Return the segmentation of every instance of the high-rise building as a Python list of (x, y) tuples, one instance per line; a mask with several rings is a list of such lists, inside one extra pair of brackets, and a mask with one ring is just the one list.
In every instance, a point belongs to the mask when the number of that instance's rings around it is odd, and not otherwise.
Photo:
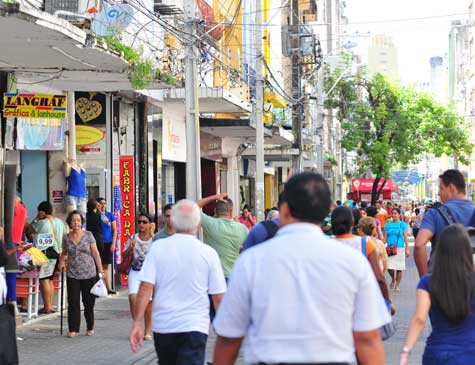
[(430, 91), (434, 96), (438, 102), (443, 103), (447, 103), (447, 93), (446, 82), (447, 68), (445, 65), (444, 58), (439, 56), (434, 56), (430, 58)]
[(380, 34), (373, 37), (371, 46), (369, 47), (368, 54), (368, 75), (372, 78), (376, 73), (380, 73), (391, 79), (398, 79), (398, 51), (394, 44), (392, 37), (382, 34)]

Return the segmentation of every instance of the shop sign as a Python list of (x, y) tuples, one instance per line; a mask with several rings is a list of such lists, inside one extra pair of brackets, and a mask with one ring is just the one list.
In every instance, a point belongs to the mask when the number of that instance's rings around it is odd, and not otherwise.
[(222, 142), (221, 138), (210, 135), (206, 133), (200, 133), (200, 139), (201, 157), (207, 159), (217, 161), (222, 161)]
[(126, 242), (135, 232), (135, 195), (134, 172), (134, 156), (119, 156), (120, 185), (123, 209), (120, 211), (121, 217), (121, 242)]
[(76, 146), (89, 146), (97, 143), (101, 141), (105, 138), (105, 132), (103, 129), (96, 127), (84, 125), (76, 125)]
[(186, 162), (187, 147), (186, 144), (186, 131), (185, 118), (181, 115), (177, 116), (167, 112), (164, 109), (163, 116), (163, 133), (162, 154), (162, 158), (169, 161)]
[(52, 193), (53, 203), (58, 203), (56, 204), (63, 203), (64, 199), (64, 191), (58, 190), (53, 190)]
[(89, 125), (106, 125), (106, 98), (105, 94), (94, 92), (75, 92), (75, 124), (78, 125), (86, 124)]
[(4, 99), (3, 116), (6, 118), (37, 118), (60, 119), (67, 119), (67, 95), (31, 94), (4, 93)]

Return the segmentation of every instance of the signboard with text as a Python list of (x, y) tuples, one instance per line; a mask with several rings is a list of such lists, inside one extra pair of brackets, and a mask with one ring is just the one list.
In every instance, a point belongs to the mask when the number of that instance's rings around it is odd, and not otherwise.
[(61, 119), (67, 119), (67, 99), (66, 95), (31, 94), (4, 93), (3, 116), (6, 118), (38, 118)]
[(121, 242), (124, 243), (129, 239), (131, 235), (135, 233), (135, 194), (134, 171), (134, 156), (120, 156), (119, 161), (119, 173), (122, 204), (123, 208), (120, 213), (121, 215)]

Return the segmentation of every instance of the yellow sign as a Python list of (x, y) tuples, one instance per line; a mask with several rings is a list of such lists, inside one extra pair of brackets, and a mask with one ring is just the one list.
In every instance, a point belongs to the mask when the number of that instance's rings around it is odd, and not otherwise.
[(76, 125), (76, 145), (80, 146), (91, 145), (100, 142), (105, 136), (105, 132), (99, 128), (86, 125)]
[(67, 99), (66, 95), (29, 94), (5, 93), (4, 95), (4, 99), (3, 117), (30, 118), (67, 119)]

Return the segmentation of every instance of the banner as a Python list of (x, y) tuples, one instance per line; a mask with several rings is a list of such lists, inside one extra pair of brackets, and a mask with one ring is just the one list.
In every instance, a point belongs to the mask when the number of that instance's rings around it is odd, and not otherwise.
[(4, 101), (3, 116), (6, 118), (37, 118), (60, 119), (67, 119), (67, 99), (66, 95), (29, 94), (4, 93)]
[(120, 229), (121, 235), (121, 242), (124, 243), (135, 233), (135, 195), (134, 172), (134, 156), (119, 156), (119, 171), (120, 187), (122, 203), (122, 209), (120, 213), (120, 221), (121, 225)]
[(4, 103), (3, 112), (3, 116), (7, 118), (17, 118), (17, 137), (16, 148), (19, 150), (39, 150), (52, 151), (64, 149), (64, 121), (67, 117), (67, 95), (28, 94), (5, 93), (3, 99)]
[(60, 119), (44, 118), (24, 118), (22, 117), (17, 119), (17, 134), (16, 149), (21, 150), (59, 151), (64, 149), (64, 120)]
[(105, 94), (94, 92), (75, 92), (75, 125), (106, 125), (106, 98)]

